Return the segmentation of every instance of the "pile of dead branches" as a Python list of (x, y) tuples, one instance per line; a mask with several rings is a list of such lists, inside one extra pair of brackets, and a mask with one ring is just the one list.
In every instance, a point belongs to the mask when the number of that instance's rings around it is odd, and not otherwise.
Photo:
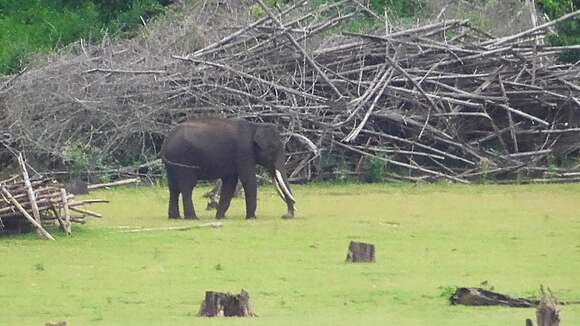
[[(491, 176), (512, 180), (523, 176), (560, 181), (576, 180), (580, 170), (575, 163), (579, 155), (580, 107), (579, 66), (557, 62), (558, 54), (580, 48), (544, 46), (543, 37), (555, 21), (507, 37), (495, 37), (461, 20), (443, 21), (404, 30), (391, 27), (388, 17), (378, 16), (356, 0), (342, 1), (314, 8), (306, 1), (299, 1), (286, 8), (273, 10), (257, 0), (265, 15), (236, 29), (220, 40), (188, 52), (139, 47), (138, 43), (92, 46), (80, 44), (79, 53), (60, 63), (23, 74), (4, 95), (9, 120), (18, 138), (25, 141), (29, 151), (60, 158), (70, 144), (80, 144), (98, 154), (121, 162), (129, 159), (152, 160), (165, 133), (180, 120), (205, 116), (236, 117), (277, 123), (287, 137), (288, 164), (292, 179), (311, 179), (339, 166), (361, 173), (365, 160), (386, 163), (389, 177), (409, 180), (442, 179), (465, 182)], [(363, 15), (380, 27), (373, 33), (346, 32), (352, 19)], [(580, 13), (576, 12), (557, 20), (570, 19)]]
[(107, 201), (94, 199), (88, 200), (74, 201), (74, 194), (68, 194), (63, 185), (58, 184), (55, 180), (46, 178), (30, 178), (21, 153), (17, 158), (22, 172), (6, 180), (0, 180), (0, 233), (27, 231), (32, 225), (40, 235), (47, 239), (54, 240), (53, 236), (44, 228), (49, 225), (58, 224), (65, 233), (70, 235), (72, 231), (72, 223), (78, 223), (85, 224), (85, 216), (102, 217), (98, 214), (80, 207), (91, 203), (102, 203)]

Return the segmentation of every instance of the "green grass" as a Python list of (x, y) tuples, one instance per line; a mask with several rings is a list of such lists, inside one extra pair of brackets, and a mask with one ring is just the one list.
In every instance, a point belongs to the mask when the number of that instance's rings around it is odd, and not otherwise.
[[(535, 316), (534, 309), (450, 306), (446, 298), (452, 286), (478, 286), (485, 280), (497, 291), (518, 296), (536, 296), (540, 284), (548, 285), (561, 300), (580, 300), (580, 185), (496, 186), (439, 185), (314, 185), (294, 187), (298, 203), (298, 217), (292, 221), (279, 219), (285, 208), (270, 187), (259, 188), (258, 220), (245, 222), (243, 200), (235, 199), (223, 228), (129, 233), (121, 232), (130, 228), (178, 226), (213, 221), (213, 212), (206, 212), (201, 190), (197, 189), (195, 199), (202, 222), (170, 221), (165, 218), (167, 193), (164, 188), (119, 189), (92, 193), (90, 197), (110, 199), (113, 203), (92, 208), (107, 216), (75, 228), (71, 239), (60, 236), (55, 242), (39, 241), (32, 235), (0, 238), (0, 325), (39, 325), (46, 321), (67, 320), (70, 325), (188, 325), (192, 324), (329, 325), (523, 325), (525, 319)], [(243, 288), (248, 291), (258, 319), (203, 319), (195, 316), (206, 290), (239, 292)], [(373, 264), (344, 264), (349, 240), (369, 241), (377, 246), (377, 262)], [(580, 325), (580, 305), (562, 306), (562, 324)]]

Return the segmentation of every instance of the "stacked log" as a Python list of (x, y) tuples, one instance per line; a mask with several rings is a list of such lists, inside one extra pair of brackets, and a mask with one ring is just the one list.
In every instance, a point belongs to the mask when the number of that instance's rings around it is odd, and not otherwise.
[(71, 223), (85, 224), (85, 216), (101, 217), (100, 214), (79, 207), (94, 203), (102, 203), (107, 201), (96, 199), (76, 201), (74, 195), (67, 193), (63, 186), (52, 179), (42, 177), (30, 180), (22, 154), (18, 154), (18, 160), (22, 173), (5, 180), (0, 180), (0, 233), (9, 232), (6, 225), (12, 225), (17, 229), (22, 229), (26, 225), (31, 224), (41, 236), (47, 239), (54, 240), (53, 236), (44, 227), (57, 224), (68, 236), (72, 233)]
[[(578, 11), (553, 21), (510, 36), (496, 37), (475, 27), (466, 20), (446, 20), (406, 29), (397, 29), (357, 1), (343, 0), (315, 7), (308, 1), (293, 1), (290, 6), (274, 11), (259, 1), (265, 15), (206, 46), (187, 52), (170, 47), (182, 42), (175, 39), (165, 50), (143, 45), (147, 40), (129, 41), (115, 45), (105, 42), (98, 45), (80, 44), (77, 53), (64, 62), (56, 62), (33, 74), (26, 72), (14, 80), (4, 96), (10, 120), (4, 124), (13, 126), (16, 136), (30, 151), (49, 156), (61, 156), (68, 143), (79, 143), (110, 159), (127, 162), (137, 158), (154, 159), (163, 137), (175, 124), (186, 119), (202, 117), (238, 117), (260, 122), (273, 122), (280, 126), (286, 138), (290, 179), (307, 180), (318, 177), (329, 167), (359, 172), (364, 160), (373, 160), (389, 166), (385, 176), (412, 181), (443, 179), (465, 183), (492, 177), (513, 181), (525, 177), (542, 182), (546, 180), (580, 181), (580, 165), (572, 164), (580, 155), (580, 65), (560, 63), (558, 57), (562, 52), (579, 50), (580, 46), (546, 46), (541, 42), (550, 28), (558, 22), (579, 15)], [(349, 22), (362, 16), (381, 27), (370, 33), (347, 32)]]

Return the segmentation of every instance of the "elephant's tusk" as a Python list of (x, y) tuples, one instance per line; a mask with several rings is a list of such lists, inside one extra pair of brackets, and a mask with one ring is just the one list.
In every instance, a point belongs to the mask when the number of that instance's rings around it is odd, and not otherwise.
[(279, 170), (276, 169), (275, 172), (276, 178), (285, 195), (289, 198), (295, 203), (296, 202), (294, 198), (291, 193), (287, 187), (281, 174)]
[(273, 179), (277, 192), (282, 199), (285, 200), (285, 197), (282, 191), (282, 189), (281, 189), (277, 180), (277, 178), (273, 178)]

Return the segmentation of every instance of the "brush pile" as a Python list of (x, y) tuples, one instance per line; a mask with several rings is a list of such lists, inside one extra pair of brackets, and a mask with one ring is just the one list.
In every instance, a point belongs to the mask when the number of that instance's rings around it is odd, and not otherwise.
[(68, 194), (64, 187), (52, 179), (44, 178), (30, 179), (21, 153), (18, 158), (22, 174), (14, 176), (6, 180), (0, 180), (0, 233), (17, 232), (17, 233), (29, 231), (33, 226), (41, 236), (47, 239), (55, 240), (46, 230), (44, 226), (58, 224), (65, 233), (71, 235), (71, 223), (78, 223), (85, 224), (85, 216), (101, 217), (100, 214), (81, 208), (83, 205), (106, 202), (102, 200), (89, 200), (75, 201), (73, 194)]
[[(152, 160), (165, 133), (181, 120), (199, 117), (236, 117), (279, 124), (287, 138), (288, 168), (291, 179), (309, 180), (340, 166), (359, 174), (366, 161), (387, 164), (388, 177), (415, 181), (441, 179), (464, 183), (490, 176), (508, 180), (524, 177), (574, 182), (580, 175), (580, 166), (575, 165), (580, 154), (580, 66), (558, 63), (559, 53), (580, 48), (544, 46), (543, 39), (554, 21), (511, 36), (497, 38), (461, 20), (443, 21), (400, 31), (357, 1), (341, 1), (314, 8), (305, 0), (275, 11), (258, 0), (263, 16), (230, 32), (220, 40), (184, 53), (177, 53), (174, 43), (166, 48), (153, 48), (140, 42), (89, 46), (81, 44), (78, 53), (66, 61), (22, 74), (4, 94), (9, 121), (29, 151), (52, 157), (61, 157), (71, 144), (79, 144), (106, 158), (121, 161), (131, 159)], [(363, 15), (380, 27), (373, 34), (345, 32), (353, 18)], [(580, 13), (576, 12), (557, 20), (571, 19)]]

